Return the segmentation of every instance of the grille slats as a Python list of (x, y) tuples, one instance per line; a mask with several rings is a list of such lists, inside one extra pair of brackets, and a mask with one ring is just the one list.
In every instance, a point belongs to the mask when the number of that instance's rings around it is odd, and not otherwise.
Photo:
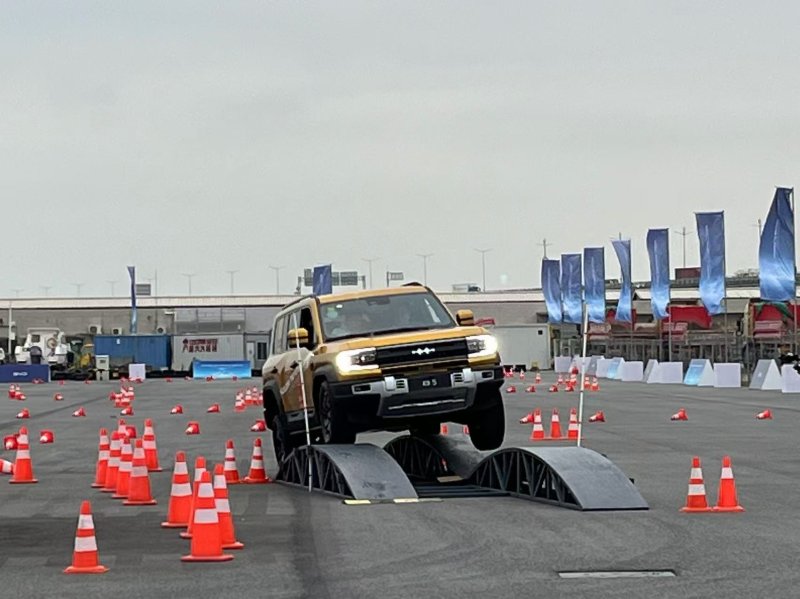
[(376, 348), (376, 358), (379, 368), (392, 367), (401, 365), (422, 364), (432, 364), (444, 362), (450, 363), (454, 362), (467, 361), (467, 347), (466, 340), (462, 338), (441, 341), (416, 343)]

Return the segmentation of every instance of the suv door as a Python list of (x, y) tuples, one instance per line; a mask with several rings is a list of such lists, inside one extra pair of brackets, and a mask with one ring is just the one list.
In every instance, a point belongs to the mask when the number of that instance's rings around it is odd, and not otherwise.
[[(312, 391), (313, 385), (308, 364), (318, 343), (316, 319), (311, 304), (300, 307), (287, 315), (287, 322), (286, 331), (300, 327), (305, 328), (309, 334), (309, 346), (299, 348), (291, 345), (292, 340), (286, 339), (287, 350), (278, 366), (280, 371), (281, 389), (284, 410), (287, 415), (293, 412), (302, 413), (304, 406), (301, 390), (301, 380), (305, 383), (306, 399), (309, 408), (313, 409)], [(304, 369), (301, 377), (300, 368)]]

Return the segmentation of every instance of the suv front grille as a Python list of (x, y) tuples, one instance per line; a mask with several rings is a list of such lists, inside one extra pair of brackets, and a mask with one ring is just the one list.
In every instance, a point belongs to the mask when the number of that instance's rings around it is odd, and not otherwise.
[(383, 368), (415, 364), (432, 364), (443, 363), (452, 364), (467, 363), (467, 346), (465, 338), (428, 342), (382, 347), (376, 349), (376, 360), (379, 367)]

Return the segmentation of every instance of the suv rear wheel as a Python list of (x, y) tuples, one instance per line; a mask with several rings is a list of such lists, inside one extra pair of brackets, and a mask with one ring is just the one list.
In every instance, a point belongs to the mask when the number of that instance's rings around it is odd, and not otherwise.
[(316, 402), (321, 431), (322, 442), (325, 444), (353, 444), (356, 440), (356, 434), (341, 411), (336, 409), (330, 389), (327, 381), (323, 381), (320, 385), (316, 398)]
[(476, 413), (469, 423), (469, 432), (471, 440), (477, 450), (493, 450), (499, 448), (504, 440), (505, 430), (505, 416), (500, 389), (496, 389), (492, 391), (492, 396), (485, 401), (486, 408)]

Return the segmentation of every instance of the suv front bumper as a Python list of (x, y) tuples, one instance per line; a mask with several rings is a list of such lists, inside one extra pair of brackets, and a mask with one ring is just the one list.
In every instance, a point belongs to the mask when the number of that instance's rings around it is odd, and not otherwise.
[(467, 368), (454, 371), (406, 375), (385, 376), (381, 378), (331, 384), (331, 391), (338, 408), (342, 410), (355, 421), (389, 420), (464, 411), (473, 407), (479, 386), (483, 384), (499, 384), (502, 379), (502, 367), (488, 369), (474, 370)]

